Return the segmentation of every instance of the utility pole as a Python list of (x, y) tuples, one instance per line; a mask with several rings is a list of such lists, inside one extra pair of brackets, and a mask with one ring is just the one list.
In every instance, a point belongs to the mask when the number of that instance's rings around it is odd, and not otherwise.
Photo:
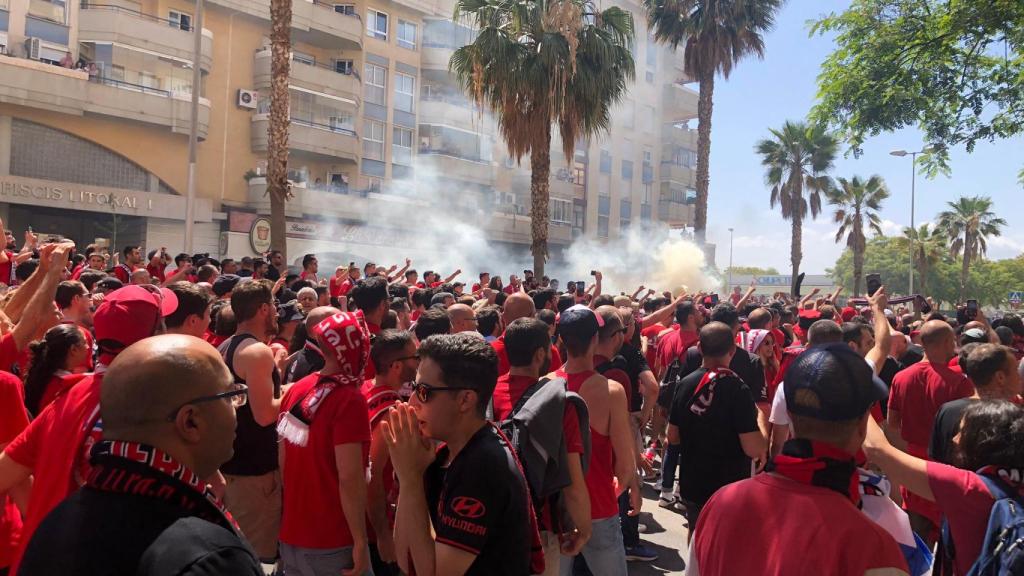
[(194, 47), (192, 66), (193, 70), (193, 75), (191, 101), (191, 116), (189, 140), (185, 228), (185, 242), (184, 251), (189, 254), (193, 254), (195, 205), (196, 185), (199, 101), (201, 84), (201, 68), (200, 61), (201, 57), (203, 14), (203, 0), (196, 0), (195, 15), (193, 25)]

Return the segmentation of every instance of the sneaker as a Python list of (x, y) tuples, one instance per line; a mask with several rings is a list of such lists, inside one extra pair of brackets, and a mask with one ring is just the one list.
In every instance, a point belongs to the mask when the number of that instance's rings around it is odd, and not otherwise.
[(657, 560), (658, 554), (652, 550), (646, 547), (642, 544), (638, 544), (637, 546), (625, 548), (626, 561), (639, 561), (648, 562)]
[(642, 479), (646, 482), (653, 482), (661, 478), (661, 473), (659, 469), (655, 468), (649, 472), (645, 473)]
[(671, 492), (662, 492), (659, 498), (658, 505), (663, 508), (671, 508), (677, 504), (677, 498), (675, 494)]

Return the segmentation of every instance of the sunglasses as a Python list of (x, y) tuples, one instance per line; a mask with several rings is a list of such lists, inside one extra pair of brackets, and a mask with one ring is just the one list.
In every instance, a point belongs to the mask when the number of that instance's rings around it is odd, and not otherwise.
[(174, 421), (179, 411), (185, 406), (218, 400), (228, 400), (234, 409), (238, 409), (247, 404), (248, 385), (238, 383), (233, 383), (228, 391), (213, 395), (197, 397), (182, 404), (175, 409), (168, 417), (168, 421)]
[(473, 390), (473, 388), (467, 387), (444, 387), (434, 386), (421, 382), (413, 382), (412, 389), (418, 400), (422, 403), (428, 403), (433, 392), (445, 391)]

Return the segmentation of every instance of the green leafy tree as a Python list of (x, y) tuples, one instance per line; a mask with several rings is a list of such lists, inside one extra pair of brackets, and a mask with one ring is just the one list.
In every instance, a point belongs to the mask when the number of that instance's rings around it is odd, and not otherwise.
[(684, 73), (699, 82), (697, 163), (696, 170), (696, 203), (694, 213), (694, 229), (696, 242), (701, 245), (705, 242), (709, 184), (709, 168), (713, 99), (716, 75), (720, 73), (727, 79), (735, 65), (745, 56), (751, 54), (763, 57), (764, 49), (763, 35), (773, 28), (776, 13), (781, 5), (781, 0), (643, 0), (649, 26), (653, 29), (656, 40), (668, 44), (673, 48), (684, 45)]
[(912, 256), (915, 273), (919, 280), (919, 290), (921, 294), (929, 294), (928, 289), (929, 272), (948, 251), (947, 240), (945, 236), (939, 228), (933, 228), (926, 223), (915, 229), (904, 227), (902, 237), (908, 248), (912, 241), (914, 250)]
[(919, 127), (928, 142), (939, 145), (937, 153), (921, 158), (928, 173), (947, 169), (948, 149), (963, 144), (970, 153), (976, 142), (1007, 138), (1024, 133), (1024, 109), (1020, 105), (1024, 82), (1024, 54), (1018, 49), (1024, 42), (1024, 2), (1012, 0), (853, 0), (844, 13), (832, 13), (811, 24), (811, 33), (835, 35), (836, 50), (823, 62), (819, 76), (819, 100), (812, 117), (837, 129), (857, 154), (867, 137), (908, 127)]
[(939, 227), (945, 230), (951, 241), (950, 254), (961, 258), (961, 265), (958, 301), (963, 302), (965, 298), (970, 268), (972, 260), (983, 258), (987, 250), (987, 238), (991, 236), (999, 236), (1006, 223), (1004, 219), (996, 217), (995, 213), (991, 211), (992, 203), (989, 197), (973, 196), (975, 197), (962, 197), (954, 202), (948, 202), (949, 209), (938, 214)]
[(474, 42), (455, 51), (449, 64), (465, 90), (480, 104), (488, 106), (495, 114), (499, 128), (511, 155), (518, 159), (529, 154), (531, 169), (531, 249), (536, 275), (542, 275), (548, 254), (550, 149), (553, 123), (558, 128), (566, 159), (570, 159), (577, 142), (609, 129), (611, 107), (623, 96), (635, 75), (633, 59), (628, 47), (633, 39), (633, 21), (630, 13), (614, 6), (601, 11), (591, 0), (457, 0), (454, 19), (468, 18), (480, 31)]
[(762, 163), (766, 170), (765, 181), (771, 188), (770, 204), (772, 208), (779, 204), (783, 218), (791, 221), (791, 269), (792, 278), (791, 293), (795, 294), (802, 254), (802, 222), (809, 215), (813, 219), (821, 212), (821, 193), (830, 188), (832, 180), (825, 174), (832, 168), (838, 143), (818, 125), (787, 121), (780, 130), (770, 129), (772, 137), (758, 142), (754, 148), (762, 157)]
[(723, 273), (727, 275), (731, 272), (734, 275), (745, 275), (760, 276), (779, 275), (779, 271), (773, 267), (763, 268), (751, 266), (735, 266), (731, 268), (727, 267)]
[(853, 251), (854, 269), (853, 290), (852, 294), (857, 295), (861, 294), (861, 283), (863, 276), (863, 262), (866, 245), (865, 225), (879, 235), (883, 235), (878, 214), (882, 202), (890, 196), (881, 176), (873, 175), (865, 181), (856, 176), (849, 180), (841, 177), (837, 179), (837, 185), (827, 190), (826, 195), (830, 204), (835, 207), (834, 220), (839, 226), (835, 238), (837, 244), (845, 238), (847, 247)]

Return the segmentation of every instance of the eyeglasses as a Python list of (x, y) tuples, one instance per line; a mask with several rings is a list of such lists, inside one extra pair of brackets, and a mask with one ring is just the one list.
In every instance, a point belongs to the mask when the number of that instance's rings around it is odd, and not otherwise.
[(467, 387), (446, 387), (434, 386), (421, 382), (414, 382), (412, 386), (413, 391), (417, 398), (422, 403), (428, 403), (430, 399), (430, 395), (435, 392), (442, 391), (474, 390), (473, 388)]
[(248, 385), (238, 383), (233, 383), (228, 391), (213, 395), (198, 397), (188, 401), (177, 407), (168, 417), (168, 421), (174, 421), (179, 411), (185, 406), (218, 400), (228, 400), (234, 409), (238, 409), (247, 404)]

